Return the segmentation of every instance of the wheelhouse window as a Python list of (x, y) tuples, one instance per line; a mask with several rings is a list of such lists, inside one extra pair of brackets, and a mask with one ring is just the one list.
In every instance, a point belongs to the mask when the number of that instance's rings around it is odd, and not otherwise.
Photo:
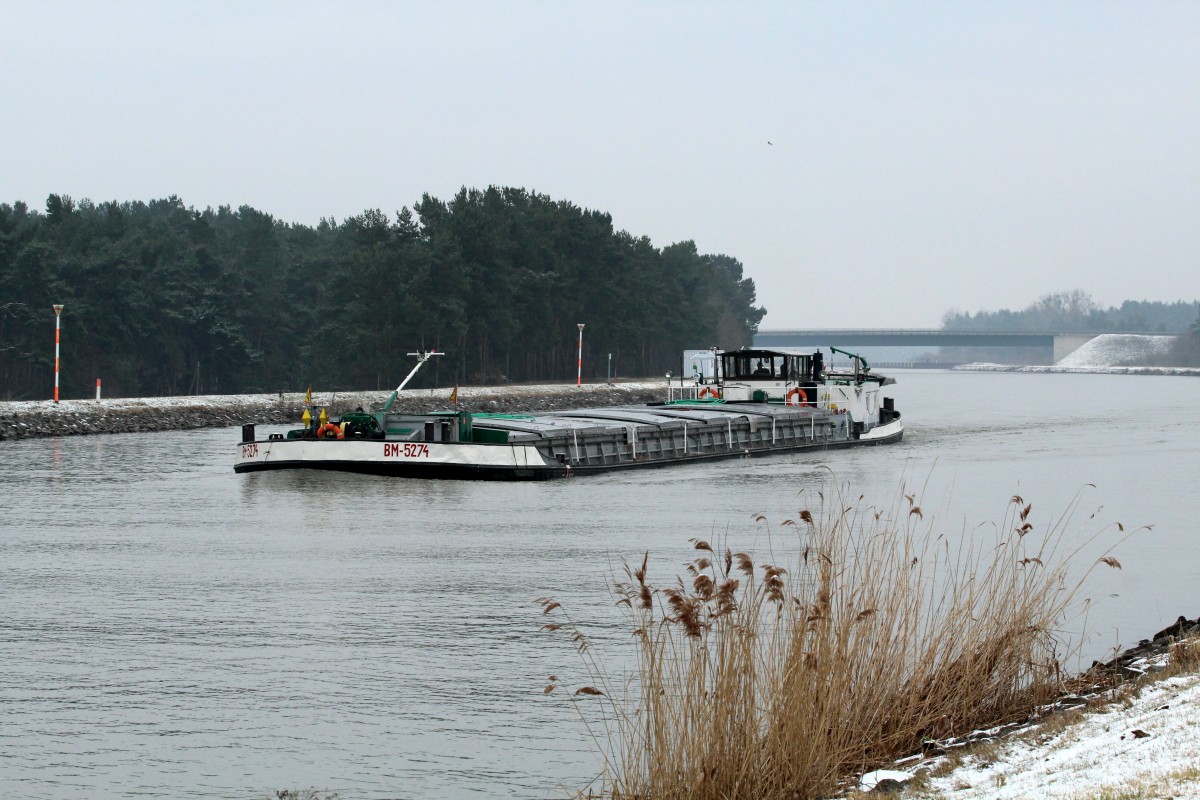
[(722, 370), (725, 380), (757, 380), (798, 381), (807, 378), (810, 368), (810, 355), (790, 355), (767, 351), (744, 350), (727, 353), (722, 356)]

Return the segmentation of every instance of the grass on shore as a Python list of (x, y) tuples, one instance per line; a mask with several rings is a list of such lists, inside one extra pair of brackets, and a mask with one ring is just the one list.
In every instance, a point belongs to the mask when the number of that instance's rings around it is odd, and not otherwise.
[[(1074, 507), (1040, 532), (1030, 520), (1031, 505), (1013, 496), (995, 536), (975, 539), (981, 528), (947, 540), (903, 487), (886, 507), (869, 506), (840, 488), (817, 493), (816, 506), (782, 522), (796, 556), (789, 564), (755, 563), (752, 555), (693, 539), (697, 554), (682, 577), (664, 587), (649, 582), (647, 557), (614, 584), (618, 602), (626, 608), (637, 651), (637, 675), (628, 685), (615, 686), (589, 647), (590, 640), (552, 599), (541, 600), (544, 612), (560, 616), (545, 628), (568, 634), (584, 658), (593, 685), (577, 688), (573, 696), (594, 696), (607, 704), (611, 730), (602, 745), (605, 771), (585, 796), (629, 800), (813, 799), (837, 793), (847, 777), (919, 751), (924, 743), (1022, 717), (1060, 692), (1067, 653), (1055, 636), (1084, 578), (1067, 583), (1067, 566), (1084, 544), (1067, 551), (1067, 531)], [(1120, 567), (1107, 553), (1083, 573), (1099, 564)], [(562, 688), (554, 678), (546, 692)]]

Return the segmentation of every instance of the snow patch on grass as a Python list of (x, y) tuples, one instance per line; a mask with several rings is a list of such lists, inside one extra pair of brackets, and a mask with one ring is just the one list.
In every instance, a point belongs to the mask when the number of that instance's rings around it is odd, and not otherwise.
[(927, 788), (910, 796), (962, 800), (1003, 800), (1034, 797), (1051, 799), (1173, 797), (1179, 800), (1200, 800), (1200, 698), (1200, 674), (1171, 677), (1152, 684), (1093, 713), (1082, 715), (1077, 723), (1057, 730), (997, 743), (985, 761), (968, 754), (956, 769), (928, 780)]

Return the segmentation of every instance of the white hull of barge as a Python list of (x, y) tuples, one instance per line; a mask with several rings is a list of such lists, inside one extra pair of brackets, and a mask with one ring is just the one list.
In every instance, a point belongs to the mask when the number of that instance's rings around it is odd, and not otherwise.
[(460, 473), (461, 477), (533, 479), (546, 470), (561, 470), (560, 465), (547, 461), (534, 446), (526, 444), (495, 444), (400, 442), (370, 440), (358, 441), (283, 439), (241, 444), (234, 468), (238, 472), (278, 469), (315, 468), (384, 474), (447, 477)]
[(242, 443), (233, 469), (238, 472), (290, 469), (324, 469), (404, 477), (504, 480), (546, 480), (620, 469), (653, 467), (693, 462), (888, 444), (902, 441), (903, 420), (897, 419), (886, 424), (873, 427), (856, 438), (828, 438), (790, 444), (765, 444), (755, 447), (735, 446), (652, 457), (633, 455), (626, 460), (600, 464), (563, 462), (544, 456), (534, 444), (490, 444), (282, 439)]

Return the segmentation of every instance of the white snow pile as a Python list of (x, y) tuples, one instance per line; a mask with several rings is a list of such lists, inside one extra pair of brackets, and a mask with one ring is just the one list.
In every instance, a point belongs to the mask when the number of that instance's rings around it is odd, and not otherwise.
[(1086, 343), (1053, 366), (1038, 365), (1032, 366), (1010, 365), (987, 362), (979, 362), (957, 366), (952, 369), (963, 371), (984, 372), (1072, 373), (1163, 375), (1200, 376), (1200, 368), (1139, 366), (1169, 351), (1176, 337), (1166, 335), (1102, 334)]
[(1103, 367), (1070, 367), (1038, 365), (1011, 365), (988, 362), (976, 362), (955, 366), (952, 370), (975, 372), (1010, 372), (1060, 374), (1110, 374), (1184, 376), (1200, 376), (1200, 368), (1188, 367), (1151, 367), (1125, 366)]
[(1154, 357), (1166, 354), (1175, 340), (1176, 336), (1164, 335), (1103, 334), (1092, 339), (1054, 365), (1061, 368), (1080, 368), (1109, 367), (1125, 365), (1145, 365)]

